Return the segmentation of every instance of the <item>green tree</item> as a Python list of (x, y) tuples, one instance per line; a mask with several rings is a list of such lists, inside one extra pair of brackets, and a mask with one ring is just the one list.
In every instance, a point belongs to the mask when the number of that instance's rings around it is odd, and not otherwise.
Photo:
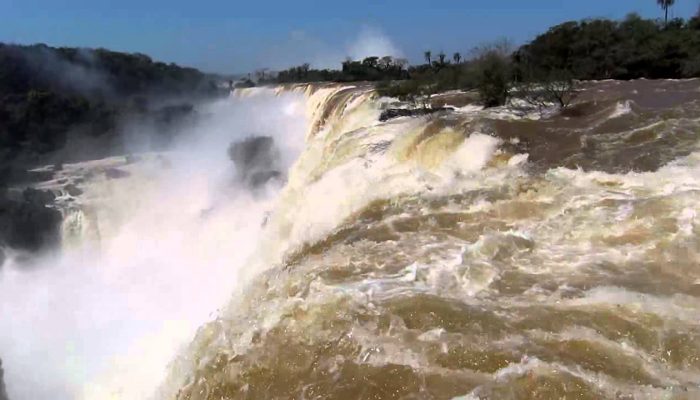
[(456, 64), (459, 64), (461, 61), (462, 57), (460, 53), (459, 52), (455, 52), (453, 55), (453, 59)]
[(668, 21), (668, 11), (670, 7), (674, 5), (675, 1), (676, 0), (657, 0), (657, 4), (665, 11), (665, 22), (667, 25)]
[(438, 61), (441, 66), (444, 66), (446, 63), (446, 57), (447, 57), (445, 53), (441, 51), (438, 55)]
[(362, 61), (363, 66), (370, 68), (376, 69), (378, 65), (379, 61), (379, 57), (373, 56), (372, 57), (368, 57), (363, 60)]
[(392, 67), (394, 63), (393, 57), (389, 56), (385, 56), (381, 58), (380, 57), (378, 64), (381, 69), (385, 71)]
[(516, 85), (514, 95), (531, 105), (543, 109), (553, 104), (561, 108), (567, 108), (576, 97), (579, 89), (577, 83), (573, 78), (571, 71), (555, 70), (550, 70), (544, 71), (527, 71), (527, 74), (521, 77), (522, 81)]
[(511, 60), (511, 50), (510, 43), (506, 40), (499, 40), (499, 41), (479, 46), (472, 50), (474, 57), (469, 64), (470, 73), (473, 77), (474, 81), (474, 85), (478, 91), (481, 103), (486, 107), (491, 107), (500, 106), (506, 104), (509, 96), (509, 88), (513, 80), (513, 70)]
[(431, 64), (432, 56), (432, 52), (430, 51), (425, 51), (424, 53), (424, 57), (427, 63), (428, 64), (430, 65)]

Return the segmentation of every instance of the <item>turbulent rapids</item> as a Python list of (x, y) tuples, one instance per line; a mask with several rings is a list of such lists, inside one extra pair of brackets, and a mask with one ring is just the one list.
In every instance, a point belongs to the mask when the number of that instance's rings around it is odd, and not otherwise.
[[(55, 205), (64, 213), (63, 256), (47, 256), (57, 272), (25, 278), (10, 265), (1, 283), (27, 302), (57, 301), (56, 296), (74, 295), (66, 307), (52, 310), (57, 326), (69, 326), (45, 346), (71, 342), (73, 349), (33, 349), (48, 354), (49, 375), (70, 368), (68, 398), (148, 398), (157, 385), (155, 398), (184, 400), (272, 399), (694, 399), (700, 395), (700, 81), (642, 81), (586, 83), (574, 105), (561, 112), (528, 110), (516, 105), (486, 110), (468, 103), (459, 92), (435, 97), (447, 110), (423, 116), (379, 120), (383, 110), (406, 107), (395, 100), (377, 97), (370, 86), (318, 85), (239, 90), (228, 100), (209, 107), (212, 122), (198, 128), (211, 134), (185, 143), (178, 151), (68, 165), (40, 187), (60, 191)], [(234, 183), (225, 151), (230, 141), (252, 135), (270, 135), (279, 147), (284, 177), (254, 190)], [(32, 377), (21, 376), (20, 356), (2, 354), (9, 392), (31, 399)], [(2, 327), (27, 334), (42, 305), (27, 311), (21, 302), (0, 305), (3, 315), (26, 312), (31, 316)], [(32, 300), (57, 277), (66, 290)], [(32, 349), (34, 333), (15, 342)], [(80, 318), (96, 319), (99, 328), (81, 326)], [(83, 194), (71, 196), (65, 185), (78, 186)], [(84, 335), (93, 342), (75, 342)], [(110, 342), (111, 334), (126, 338)]]
[(292, 170), (292, 177), (269, 223), (280, 260), (255, 278), (217, 319), (201, 328), (194, 342), (173, 367), (171, 396), (182, 399), (258, 398), (343, 399), (436, 398), (517, 398), (694, 398), (700, 395), (700, 288), (699, 249), (700, 154), (697, 147), (700, 124), (700, 82), (606, 82), (589, 84), (578, 103), (565, 114), (540, 118), (507, 110), (483, 111), (467, 106), (443, 115), (376, 123), (383, 103), (364, 88), (306, 88), (313, 116), (306, 149)]

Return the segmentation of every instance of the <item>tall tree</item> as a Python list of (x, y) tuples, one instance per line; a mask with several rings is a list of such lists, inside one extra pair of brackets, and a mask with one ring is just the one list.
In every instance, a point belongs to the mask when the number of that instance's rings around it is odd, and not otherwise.
[(668, 22), (668, 11), (670, 7), (674, 5), (675, 1), (676, 0), (657, 0), (657, 4), (665, 11), (665, 24), (669, 23)]
[(429, 64), (430, 66), (432, 58), (432, 54), (431, 51), (425, 51), (424, 53), (424, 57), (428, 65)]
[(385, 56), (381, 58), (380, 58), (378, 62), (379, 67), (383, 70), (388, 70), (394, 63), (394, 59), (390, 56)]
[(446, 65), (445, 64), (446, 59), (446, 55), (445, 53), (441, 51), (438, 55), (439, 63), (442, 66)]
[(459, 52), (455, 52), (453, 55), (453, 59), (456, 64), (459, 64), (462, 58), (461, 54)]

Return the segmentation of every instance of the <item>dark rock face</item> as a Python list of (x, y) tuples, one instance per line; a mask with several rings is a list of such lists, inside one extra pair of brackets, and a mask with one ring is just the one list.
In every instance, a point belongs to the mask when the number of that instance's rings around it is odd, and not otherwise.
[(3, 164), (0, 160), (0, 187), (8, 186), (20, 183), (22, 184), (31, 183), (35, 183), (49, 180), (53, 178), (54, 172), (43, 170), (38, 171), (28, 170), (26, 166), (21, 166), (9, 164)]
[(0, 243), (15, 249), (33, 252), (45, 249), (58, 244), (60, 237), (60, 228), (62, 217), (60, 211), (46, 207), (53, 202), (55, 197), (52, 192), (32, 189), (27, 189), (22, 192), (21, 198), (10, 198), (5, 191), (0, 194)]
[(109, 179), (116, 179), (125, 178), (131, 175), (127, 172), (116, 168), (106, 168), (104, 172), (106, 177)]
[(50, 204), (55, 200), (55, 195), (50, 191), (31, 189), (33, 188), (26, 188), (22, 193), (23, 200), (27, 203), (37, 206), (45, 206)]
[(413, 116), (422, 116), (445, 111), (445, 112), (454, 110), (452, 108), (442, 107), (435, 108), (426, 108), (406, 109), (392, 108), (384, 110), (381, 114), (379, 118), (380, 122), (385, 122), (391, 119), (402, 117)]
[(0, 400), (9, 400), (6, 391), (3, 376), (4, 376), (4, 372), (2, 366), (2, 361), (0, 358)]
[(74, 184), (67, 184), (64, 189), (67, 193), (72, 196), (78, 196), (82, 194), (83, 194), (83, 190), (78, 187)]
[(188, 118), (195, 117), (196, 113), (192, 104), (179, 104), (166, 106), (161, 108), (155, 112), (155, 120), (165, 128), (167, 128), (177, 123), (181, 123)]
[(242, 141), (233, 143), (228, 150), (229, 157), (234, 162), (239, 180), (245, 185), (251, 188), (257, 188), (274, 179), (282, 179), (284, 174), (280, 171), (279, 160), (279, 153), (272, 137), (264, 136), (253, 136)]
[(256, 187), (263, 185), (269, 181), (275, 179), (282, 179), (282, 174), (278, 171), (269, 170), (271, 171), (257, 171), (250, 174), (248, 181), (251, 187)]

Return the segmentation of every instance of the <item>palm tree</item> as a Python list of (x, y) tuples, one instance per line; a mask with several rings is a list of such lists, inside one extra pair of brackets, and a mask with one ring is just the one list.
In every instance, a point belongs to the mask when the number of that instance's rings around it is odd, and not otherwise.
[(445, 65), (446, 55), (445, 53), (441, 51), (438, 55), (439, 59), (439, 63), (442, 67), (443, 66)]
[(675, 1), (676, 0), (657, 0), (657, 4), (665, 11), (665, 24), (669, 23), (668, 22), (668, 11), (670, 7), (674, 5)]
[(424, 57), (427, 63), (428, 64), (430, 65), (431, 63), (432, 55), (431, 51), (425, 51), (424, 53)]
[(459, 52), (455, 52), (453, 55), (453, 59), (456, 64), (459, 64), (462, 58), (461, 54)]

